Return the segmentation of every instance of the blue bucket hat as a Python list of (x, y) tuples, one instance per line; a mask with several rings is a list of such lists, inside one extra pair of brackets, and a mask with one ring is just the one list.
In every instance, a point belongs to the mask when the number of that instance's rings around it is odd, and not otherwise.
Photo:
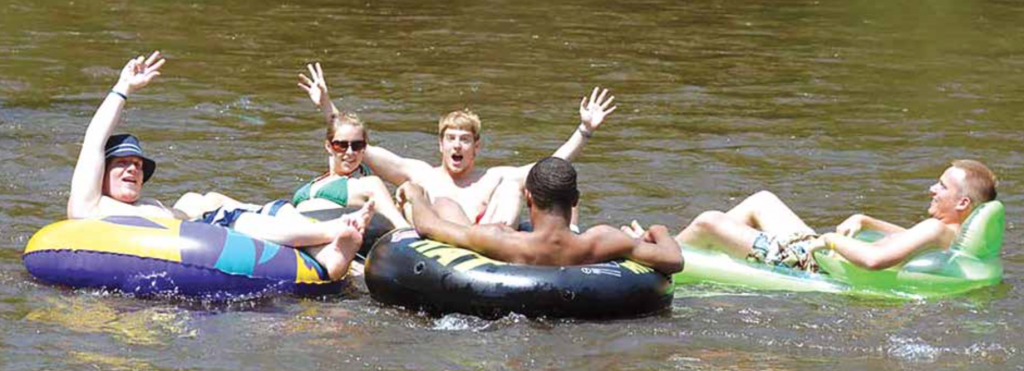
[(136, 156), (141, 158), (143, 162), (143, 171), (144, 175), (143, 184), (153, 175), (156, 165), (154, 161), (144, 156), (139, 140), (134, 136), (130, 134), (118, 134), (110, 137), (107, 141), (105, 147), (105, 159), (120, 157)]

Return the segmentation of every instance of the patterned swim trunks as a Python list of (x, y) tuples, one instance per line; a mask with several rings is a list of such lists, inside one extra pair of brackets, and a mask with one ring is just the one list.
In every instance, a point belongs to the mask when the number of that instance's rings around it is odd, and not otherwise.
[(756, 238), (753, 244), (751, 253), (747, 257), (747, 261), (761, 263), (776, 266), (781, 266), (813, 272), (818, 272), (817, 263), (808, 252), (807, 246), (819, 236), (815, 234), (802, 233), (800, 232), (782, 236), (771, 235), (761, 232)]
[(233, 228), (234, 224), (241, 215), (249, 212), (266, 215), (275, 216), (280, 208), (289, 203), (287, 200), (275, 200), (264, 205), (248, 204), (242, 204), (231, 207), (221, 207), (212, 211), (204, 213), (202, 217), (195, 220), (206, 224), (220, 226), (227, 228)]

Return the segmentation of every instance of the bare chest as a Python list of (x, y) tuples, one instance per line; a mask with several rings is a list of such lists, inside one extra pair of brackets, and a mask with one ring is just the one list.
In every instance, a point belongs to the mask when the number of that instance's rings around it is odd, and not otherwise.
[(458, 184), (449, 177), (436, 177), (432, 180), (421, 183), (433, 201), (441, 197), (448, 198), (456, 202), (469, 214), (475, 214), (485, 210), (500, 181), (500, 177), (486, 174), (470, 182), (465, 182), (462, 184)]
[(151, 199), (141, 199), (133, 204), (129, 204), (117, 201), (105, 196), (101, 198), (100, 209), (100, 214), (105, 216), (112, 215), (129, 215), (146, 217), (169, 218), (176, 218), (175, 213), (163, 205), (158, 201)]

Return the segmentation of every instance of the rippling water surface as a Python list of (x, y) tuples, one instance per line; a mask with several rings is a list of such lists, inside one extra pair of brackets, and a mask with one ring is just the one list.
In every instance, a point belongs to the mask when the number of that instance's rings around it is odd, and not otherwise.
[[(274, 1), (177, 2), (0, 0), (0, 369), (566, 369), (1024, 369), (1021, 206), (1024, 157), (1024, 5), (1011, 1), (744, 1), (520, 2), (314, 1), (282, 4)], [(131, 97), (122, 128), (138, 134), (160, 166), (146, 193), (170, 203), (185, 191), (218, 190), (252, 202), (280, 198), (326, 167), (319, 116), (295, 83), (306, 62), (322, 61), (335, 98), (370, 121), (373, 141), (400, 154), (437, 162), (436, 119), (444, 112), (469, 106), (484, 119), (483, 165), (524, 164), (551, 153), (576, 128), (578, 99), (596, 84), (614, 89), (619, 108), (578, 159), (586, 223), (665, 223), (675, 230), (705, 209), (726, 209), (756, 190), (773, 189), (817, 229), (826, 231), (852, 213), (865, 212), (908, 226), (926, 216), (927, 188), (952, 158), (970, 157), (986, 161), (1001, 177), (1000, 197), (1007, 206), (1004, 284), (960, 297), (932, 301), (890, 302), (821, 294), (766, 293), (698, 286), (678, 289), (671, 312), (649, 318), (599, 322), (528, 319), (513, 315), (493, 322), (457, 315), (435, 318), (377, 304), (359, 286), (345, 296), (311, 299), (284, 297), (224, 304), (194, 303), (171, 299), (142, 300), (88, 290), (70, 291), (38, 284), (26, 273), (19, 256), (31, 234), (63, 216), (74, 162), (89, 119), (129, 57), (159, 48), (169, 59), (159, 80)]]

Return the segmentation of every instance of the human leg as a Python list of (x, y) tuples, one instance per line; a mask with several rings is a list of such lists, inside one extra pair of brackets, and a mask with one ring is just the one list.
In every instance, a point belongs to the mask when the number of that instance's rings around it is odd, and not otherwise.
[(452, 199), (444, 197), (440, 197), (433, 201), (433, 208), (440, 218), (448, 221), (465, 225), (473, 225), (474, 223), (465, 213), (460, 205)]
[(788, 235), (796, 233), (813, 234), (813, 230), (780, 199), (770, 191), (760, 191), (747, 198), (726, 213), (729, 217), (748, 226), (772, 235)]
[[(272, 216), (276, 218), (287, 220), (294, 223), (308, 223), (313, 221), (310, 218), (303, 215), (301, 213), (296, 207), (286, 200), (279, 200), (266, 205), (260, 210), (260, 214)], [(274, 206), (278, 203), (275, 210), (268, 210), (268, 207)]]
[(722, 250), (734, 257), (745, 257), (753, 251), (753, 247), (759, 238), (771, 241), (777, 236), (811, 235), (815, 232), (808, 226), (786, 205), (775, 195), (767, 191), (760, 191), (747, 198), (727, 212), (711, 211), (703, 213), (696, 218), (681, 232), (676, 237), (677, 242), (705, 248)]
[(358, 219), (350, 219), (339, 235), (330, 243), (326, 245), (314, 247), (307, 247), (304, 250), (326, 269), (331, 280), (338, 280), (344, 278), (348, 271), (362, 243), (362, 236), (365, 225), (362, 227), (357, 226)]
[(478, 224), (504, 224), (514, 228), (518, 227), (520, 212), (522, 208), (523, 196), (523, 192), (518, 182), (514, 181), (501, 181), (492, 194), (485, 212)]
[(173, 208), (183, 212), (191, 219), (197, 219), (207, 212), (213, 211), (221, 207), (234, 207), (242, 203), (227, 196), (216, 192), (209, 192), (204, 195), (193, 192), (187, 192), (180, 197), (175, 203)]
[(746, 257), (751, 251), (756, 238), (763, 233), (756, 229), (731, 217), (725, 213), (718, 211), (708, 211), (701, 214), (696, 218), (681, 232), (675, 238), (678, 243), (708, 249), (720, 250), (731, 256), (741, 258)]
[(306, 218), (294, 217), (278, 217), (252, 212), (241, 212), (231, 226), (238, 231), (260, 239), (284, 245), (300, 247), (323, 245), (333, 241), (340, 235), (353, 220), (357, 220), (364, 229), (373, 213), (374, 204), (372, 201), (367, 203), (359, 210), (328, 221), (314, 222)]

